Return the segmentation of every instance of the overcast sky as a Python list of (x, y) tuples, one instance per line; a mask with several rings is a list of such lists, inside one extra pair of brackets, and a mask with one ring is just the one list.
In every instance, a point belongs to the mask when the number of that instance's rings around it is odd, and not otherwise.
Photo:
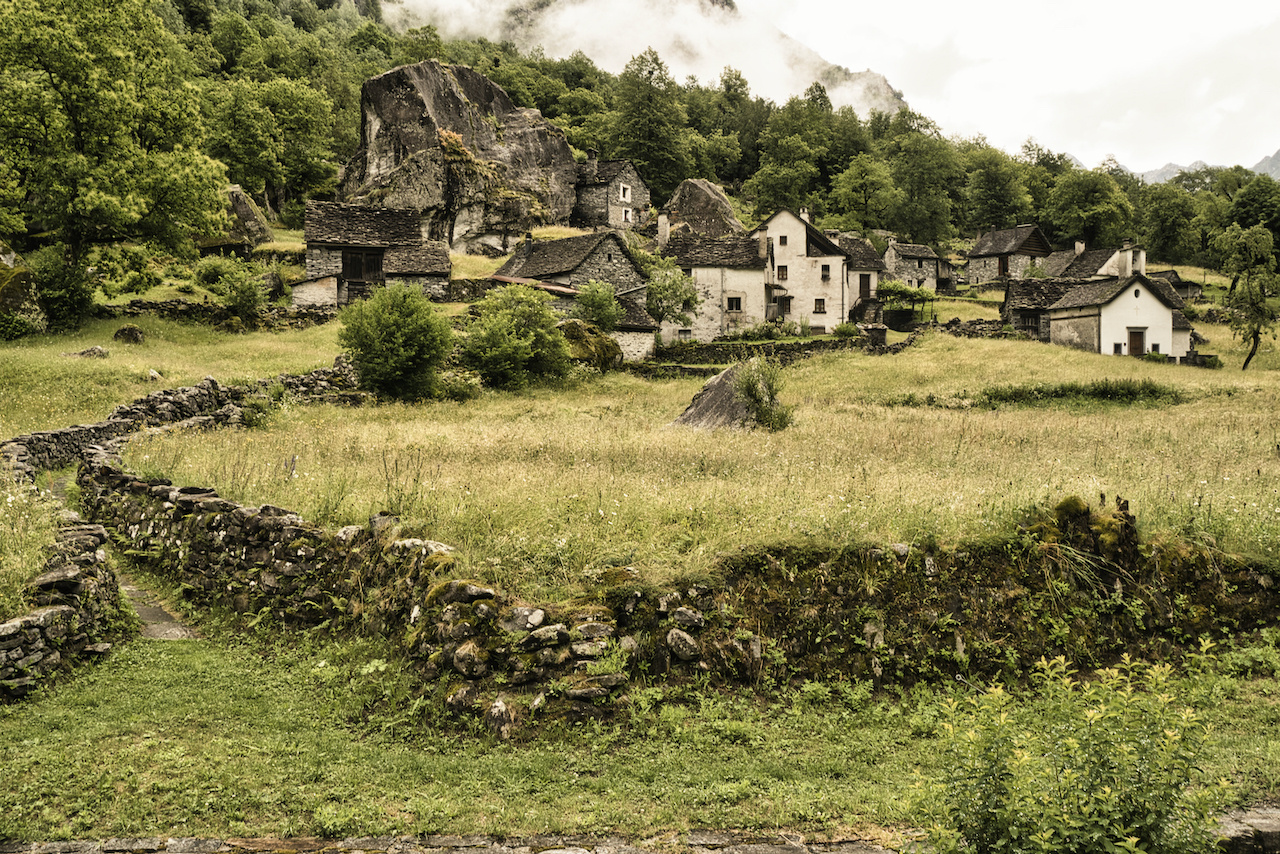
[(1280, 5), (1271, 0), (1215, 0), (1199, 3), (1164, 0), (1081, 0), (1054, 4), (997, 0), (963, 4), (945, 0), (897, 0), (855, 4), (844, 0), (736, 0), (744, 15), (762, 15), (836, 64), (883, 73), (914, 109), (936, 120), (946, 134), (983, 135), (993, 144), (1014, 154), (1030, 135), (1046, 148), (1070, 153), (1092, 168), (1109, 155), (1136, 172), (1202, 160), (1214, 165), (1252, 165), (1280, 149)]
[[(743, 71), (753, 91), (781, 103), (813, 82), (808, 70), (788, 66), (773, 43), (779, 28), (837, 65), (882, 73), (912, 108), (936, 121), (946, 135), (985, 136), (991, 144), (1015, 154), (1029, 136), (1053, 151), (1070, 153), (1091, 169), (1110, 155), (1134, 172), (1147, 172), (1169, 163), (1252, 166), (1280, 149), (1280, 4), (1272, 0), (1081, 0), (1054, 4), (1008, 0), (959, 3), (954, 0), (736, 0), (739, 15), (725, 15), (699, 0), (558, 0), (543, 11), (540, 26), (531, 34), (551, 56), (565, 56), (579, 48), (604, 68), (617, 74), (630, 57), (653, 45), (679, 80), (689, 73), (713, 85), (726, 64)], [(390, 18), (403, 12), (434, 23), (446, 36), (479, 35), (498, 37), (508, 10), (523, 0), (400, 0), (399, 11), (388, 5)]]

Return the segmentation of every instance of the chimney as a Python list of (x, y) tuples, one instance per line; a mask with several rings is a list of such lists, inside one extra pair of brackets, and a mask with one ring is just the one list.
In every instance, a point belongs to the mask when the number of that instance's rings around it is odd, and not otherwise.
[(1082, 254), (1085, 250), (1085, 242), (1079, 240), (1075, 242), (1075, 255), (1078, 256)]
[(807, 207), (801, 207), (799, 213), (800, 218), (805, 222), (808, 223), (810, 222), (810, 218), (809, 211)]
[(524, 241), (524, 245), (526, 249), (531, 249), (533, 240), (532, 232), (530, 231), (525, 233)]
[(667, 208), (663, 208), (659, 210), (657, 222), (657, 244), (660, 249), (665, 248), (669, 241), (670, 235), (670, 228), (669, 213)]
[(598, 176), (598, 149), (589, 149), (587, 153), (588, 157), (587, 162), (583, 164), (580, 170), (582, 181), (586, 183), (591, 183), (595, 182)]
[(768, 245), (767, 226), (762, 226), (758, 232), (758, 252), (760, 258), (768, 258)]
[(1125, 247), (1118, 252), (1118, 277), (1122, 281), (1130, 277), (1133, 273), (1133, 259), (1131, 250), (1129, 248), (1129, 242), (1125, 240)]

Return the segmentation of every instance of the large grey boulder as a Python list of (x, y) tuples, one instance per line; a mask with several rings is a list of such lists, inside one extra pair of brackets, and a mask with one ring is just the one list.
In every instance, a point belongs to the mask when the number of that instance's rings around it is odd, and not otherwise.
[(674, 425), (698, 429), (743, 428), (754, 426), (755, 420), (735, 389), (735, 377), (741, 365), (737, 364), (708, 380), (684, 412), (674, 421)]
[(705, 237), (715, 238), (744, 233), (745, 228), (735, 215), (731, 202), (719, 186), (705, 179), (693, 178), (685, 180), (677, 187), (667, 205), (673, 230), (685, 223), (694, 232)]
[(576, 164), (563, 132), (544, 119), (538, 110), (516, 107), (502, 87), (467, 66), (445, 65), (433, 60), (394, 69), (364, 82), (361, 98), (362, 122), (360, 148), (344, 172), (340, 193), (344, 201), (423, 211), (429, 238), (449, 241), (451, 248), (475, 252), (507, 252), (511, 242), (535, 226), (567, 221), (575, 201)]

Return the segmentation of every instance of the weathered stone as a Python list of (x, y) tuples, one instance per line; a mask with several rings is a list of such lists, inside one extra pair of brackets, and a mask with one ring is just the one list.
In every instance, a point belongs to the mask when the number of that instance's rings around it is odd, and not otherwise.
[(456, 603), (469, 603), (484, 599), (496, 599), (496, 592), (492, 589), (480, 587), (469, 582), (455, 580), (447, 583), (439, 594), (438, 601), (443, 604)]
[(518, 717), (514, 709), (508, 706), (502, 698), (497, 698), (485, 713), (484, 722), (487, 728), (502, 740), (508, 740), (514, 732), (518, 722)]
[(608, 646), (606, 641), (601, 640), (597, 641), (586, 641), (574, 643), (571, 646), (572, 653), (575, 658), (582, 659), (594, 659), (602, 657), (607, 651)]
[(688, 628), (700, 629), (704, 627), (706, 623), (705, 617), (699, 611), (685, 607), (681, 607), (676, 609), (672, 616), (673, 620), (681, 627)]
[(500, 627), (505, 631), (510, 632), (529, 631), (541, 626), (545, 619), (545, 612), (541, 609), (525, 607), (513, 607), (499, 622)]
[(700, 655), (700, 649), (695, 639), (685, 632), (677, 628), (672, 628), (666, 636), (666, 645), (676, 657), (684, 661), (691, 661), (697, 659)]
[(611, 638), (615, 633), (615, 629), (613, 625), (608, 623), (592, 621), (592, 622), (581, 623), (574, 627), (574, 633), (583, 638), (589, 640), (595, 640)]
[(521, 645), (527, 649), (533, 649), (566, 643), (569, 639), (568, 629), (562, 624), (557, 623), (552, 625), (540, 627), (530, 632), (522, 641)]
[(487, 660), (488, 656), (484, 649), (474, 641), (468, 640), (457, 649), (453, 656), (454, 668), (463, 675), (469, 678), (478, 678), (487, 672)]
[[(537, 110), (517, 107), (500, 87), (469, 67), (429, 61), (394, 69), (364, 82), (361, 94), (362, 129), (360, 149), (345, 170), (341, 193), (346, 200), (423, 211), (431, 238), (453, 240), (455, 244), (506, 252), (501, 235), (522, 233), (533, 226), (567, 221), (574, 205), (577, 166), (562, 131), (547, 122)], [(486, 203), (497, 191), (507, 200), (501, 204)], [(442, 140), (456, 147), (447, 156)], [(466, 150), (459, 161), (458, 148)]]

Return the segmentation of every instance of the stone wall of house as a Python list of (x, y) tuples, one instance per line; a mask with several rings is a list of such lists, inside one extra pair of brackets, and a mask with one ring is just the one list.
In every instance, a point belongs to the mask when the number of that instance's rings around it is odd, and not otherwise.
[(611, 335), (621, 348), (624, 362), (641, 362), (649, 358), (654, 353), (654, 335), (650, 332), (615, 331)]
[(316, 245), (307, 247), (305, 267), (307, 279), (315, 279), (327, 276), (339, 276), (342, 271), (342, 253), (340, 249)]
[(1028, 255), (1015, 254), (1008, 257), (1008, 270), (1003, 276), (1000, 272), (998, 257), (973, 258), (969, 260), (967, 268), (967, 277), (970, 285), (994, 281), (1001, 278), (1027, 278), (1027, 272), (1036, 260)]
[(571, 283), (575, 287), (579, 287), (594, 279), (612, 284), (615, 288), (615, 292), (620, 293), (645, 286), (646, 281), (624, 253), (616, 240), (608, 239), (602, 241), (574, 272)]

